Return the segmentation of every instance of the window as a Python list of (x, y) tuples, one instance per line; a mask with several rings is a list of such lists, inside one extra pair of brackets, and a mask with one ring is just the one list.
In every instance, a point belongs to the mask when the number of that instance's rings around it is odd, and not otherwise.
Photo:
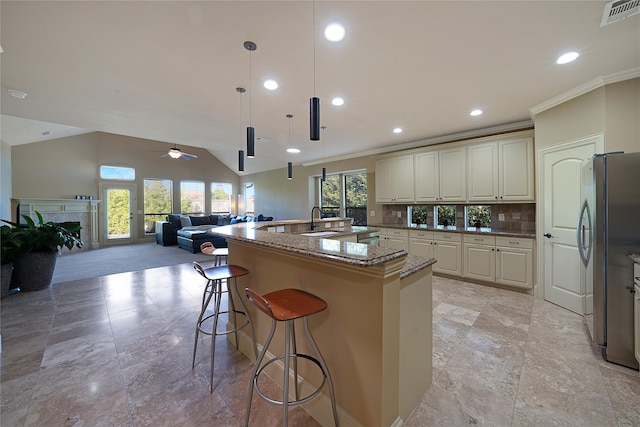
[(205, 186), (204, 182), (192, 181), (181, 181), (180, 185), (181, 193), (181, 212), (183, 215), (200, 214), (205, 214)]
[(217, 183), (213, 182), (215, 183), (211, 183), (211, 214), (227, 214), (231, 213), (231, 201), (232, 185), (228, 183)]
[(244, 183), (244, 199), (245, 215), (255, 215), (255, 190), (254, 183)]
[(166, 219), (166, 216), (172, 213), (172, 181), (164, 179), (144, 179), (144, 208), (145, 230), (145, 234), (155, 234), (155, 221), (162, 221)]
[(491, 228), (491, 205), (472, 205), (465, 207), (465, 211), (466, 223), (468, 227), (472, 227)]
[(437, 226), (456, 226), (456, 205), (438, 205), (434, 207), (434, 221)]
[(324, 216), (347, 217), (353, 219), (353, 225), (367, 225), (367, 181), (366, 172), (351, 172), (328, 175), (325, 181), (318, 178), (320, 193), (320, 206)]
[(131, 181), (135, 180), (135, 168), (125, 167), (111, 166), (101, 165), (100, 168), (100, 179), (123, 180)]
[(428, 218), (429, 206), (425, 205), (409, 205), (409, 214), (408, 216), (411, 220), (409, 225), (414, 226), (418, 226), (422, 225), (424, 226), (428, 225)]

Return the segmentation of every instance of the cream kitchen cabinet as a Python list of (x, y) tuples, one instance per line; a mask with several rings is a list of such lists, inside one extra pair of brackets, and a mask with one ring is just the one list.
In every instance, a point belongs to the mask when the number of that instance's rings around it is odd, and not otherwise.
[(462, 234), (449, 232), (439, 232), (435, 231), (433, 236), (434, 256), (437, 262), (433, 266), (433, 271), (439, 273), (458, 276), (462, 276)]
[(468, 164), (467, 177), (468, 202), (489, 202), (504, 201), (509, 202), (534, 200), (534, 183), (533, 138), (529, 136), (523, 136), (498, 141), (469, 145), (467, 149)]
[(640, 362), (640, 264), (634, 262), (634, 291), (635, 289), (634, 298), (634, 339), (635, 357), (638, 362)]
[(409, 253), (415, 255), (421, 256), (427, 258), (435, 258), (434, 253), (434, 244), (433, 237), (434, 233), (433, 231), (419, 230), (409, 230)]
[(495, 236), (470, 235), (464, 235), (464, 277), (472, 278), (480, 280), (495, 282), (496, 273), (496, 240)]
[(510, 238), (498, 236), (486, 236), (467, 234), (464, 238), (464, 277), (522, 288), (533, 289), (533, 240), (524, 238)]
[(415, 198), (416, 202), (454, 202), (466, 200), (466, 152), (465, 147), (456, 147), (451, 149), (426, 151), (414, 154)]
[(401, 156), (376, 160), (375, 165), (376, 203), (410, 203), (414, 201), (414, 162), (413, 155), (405, 155)]
[(399, 229), (379, 228), (379, 242), (381, 247), (401, 249), (409, 253), (409, 243), (408, 230), (404, 229)]

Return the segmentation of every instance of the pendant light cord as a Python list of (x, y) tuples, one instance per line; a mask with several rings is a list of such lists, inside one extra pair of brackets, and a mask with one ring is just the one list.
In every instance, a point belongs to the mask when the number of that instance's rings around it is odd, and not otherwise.
[(312, 3), (312, 17), (313, 21), (312, 26), (313, 35), (312, 33), (313, 43), (313, 92), (314, 98), (316, 95), (316, 52), (315, 29), (315, 25), (316, 21), (315, 12), (315, 0)]

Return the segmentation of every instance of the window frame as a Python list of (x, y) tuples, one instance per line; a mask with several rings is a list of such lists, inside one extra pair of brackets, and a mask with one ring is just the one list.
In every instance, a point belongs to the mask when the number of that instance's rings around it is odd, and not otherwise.
[[(180, 180), (180, 211), (181, 215), (194, 216), (206, 215), (206, 186), (204, 181), (186, 180)], [(183, 211), (184, 190), (184, 186), (190, 184), (197, 184), (202, 186), (202, 188), (194, 191), (201, 191), (202, 195), (201, 203), (202, 203), (201, 211), (194, 210), (189, 212)], [(191, 199), (192, 201), (195, 199)]]

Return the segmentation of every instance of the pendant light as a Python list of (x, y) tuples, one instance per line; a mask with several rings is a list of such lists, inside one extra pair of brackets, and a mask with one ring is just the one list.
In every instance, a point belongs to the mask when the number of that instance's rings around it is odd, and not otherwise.
[(244, 41), (244, 48), (249, 51), (249, 116), (249, 125), (247, 128), (247, 158), (253, 158), (255, 155), (255, 132), (252, 126), (251, 107), (251, 53), (257, 49), (257, 45), (251, 41)]
[(326, 181), (326, 167), (324, 166), (325, 162), (325, 134), (326, 126), (321, 126), (322, 132), (322, 144), (323, 158), (322, 177), (322, 182)]
[(315, 29), (315, 0), (313, 2), (313, 26), (312, 24), (313, 32), (313, 96), (310, 100), (310, 141), (318, 141), (320, 138), (320, 99), (316, 95), (316, 64)]
[[(293, 178), (292, 165), (291, 159), (290, 161), (291, 156), (289, 153), (289, 159), (287, 167), (287, 177), (290, 181)], [(288, 118), (289, 124), (289, 146), (291, 146), (291, 118), (293, 118), (293, 115), (287, 113), (286, 117)]]
[[(241, 134), (240, 141), (240, 145), (241, 149), (238, 152), (238, 170), (241, 172), (245, 171), (244, 170), (244, 150), (242, 150), (242, 131)], [(246, 90), (242, 87), (237, 87), (236, 90), (239, 94), (240, 104), (240, 129), (242, 129), (242, 95)]]

